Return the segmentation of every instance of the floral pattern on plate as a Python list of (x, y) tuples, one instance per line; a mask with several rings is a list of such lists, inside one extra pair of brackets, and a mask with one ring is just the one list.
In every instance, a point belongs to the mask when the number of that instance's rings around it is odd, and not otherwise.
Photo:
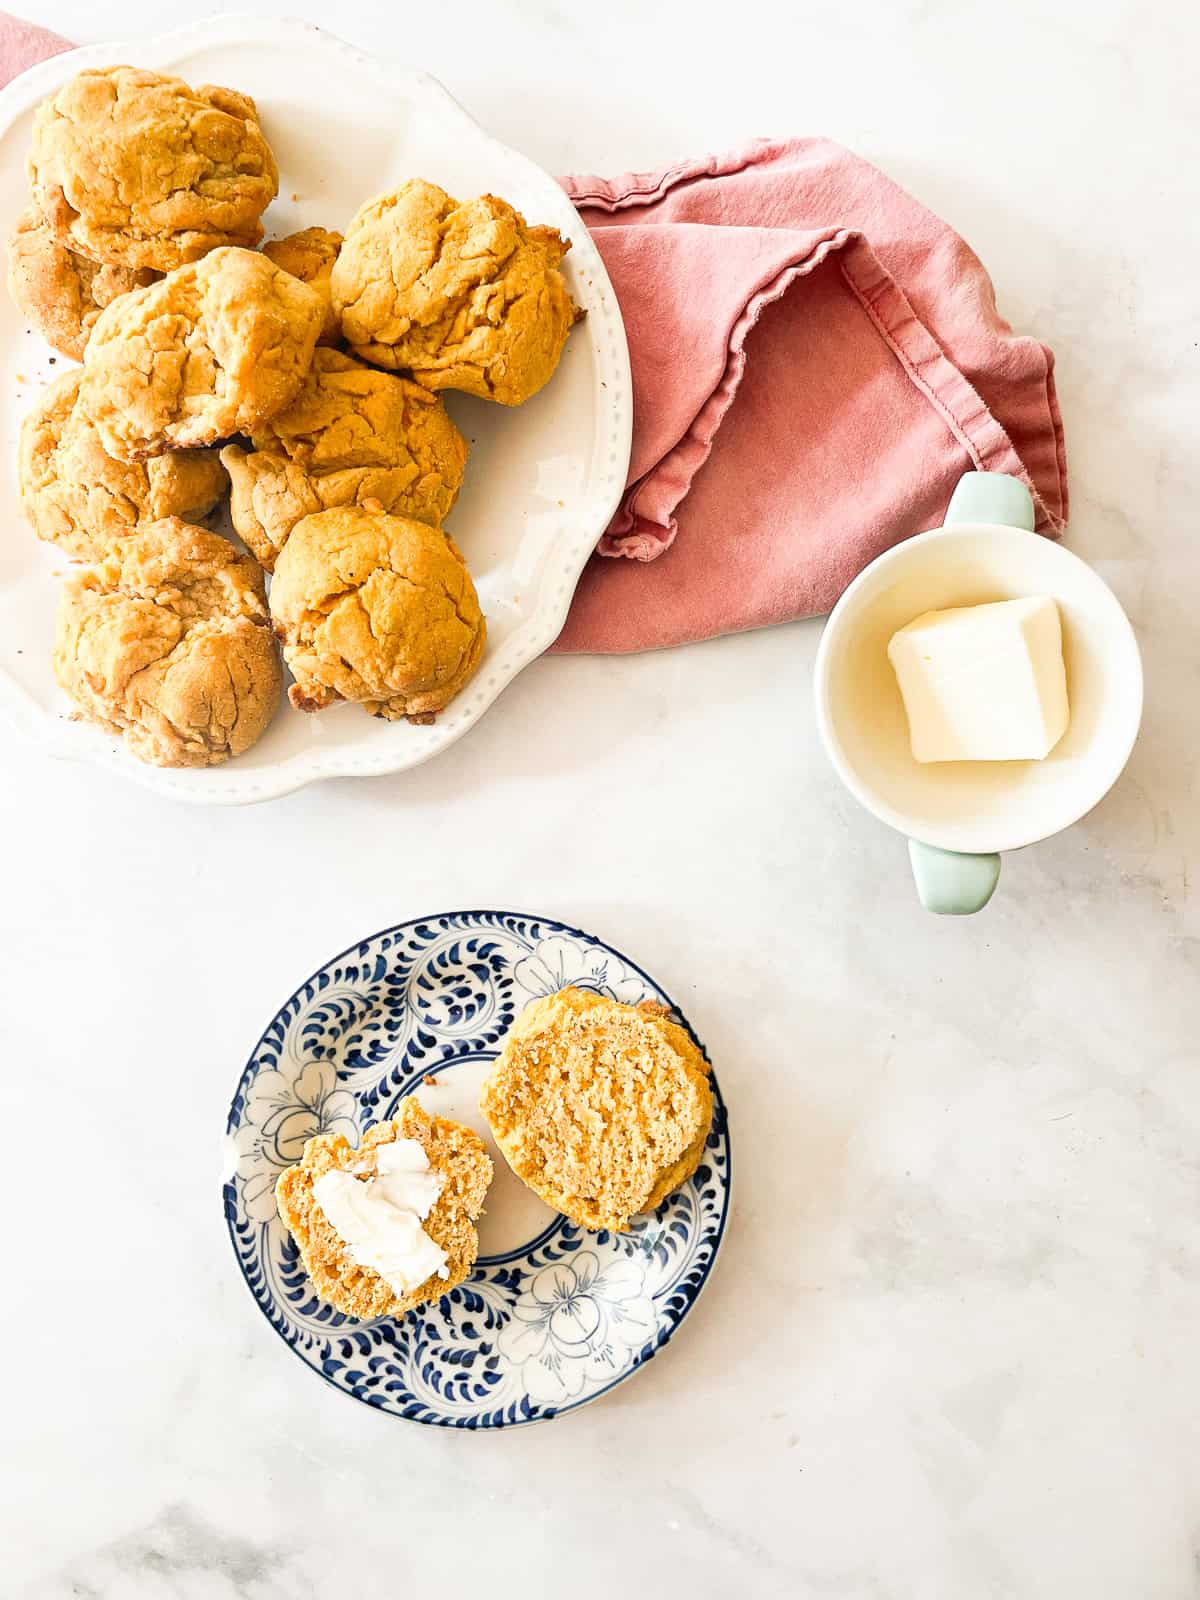
[(288, 1000), (266, 1029), (243, 1072), (229, 1112), (224, 1208), (236, 1259), (263, 1314), (296, 1354), (337, 1389), (377, 1409), (421, 1423), (475, 1429), (546, 1420), (598, 1397), (639, 1369), (665, 1345), (697, 1298), (712, 1268), (728, 1215), (731, 1162), (727, 1115), (714, 1077), (716, 1115), (697, 1174), (625, 1234), (588, 1233), (560, 1216), (519, 1249), (480, 1259), (467, 1282), (399, 1321), (355, 1322), (318, 1301), (274, 1206), (274, 1182), (316, 1132), (342, 1133), (352, 1144), (428, 1076), (476, 1070), (496, 1056), (511, 1021), (529, 1000), (575, 984), (629, 1003), (654, 998), (685, 1018), (647, 974), (601, 941), (548, 919), (501, 912), (446, 913), (384, 930), (331, 960)]

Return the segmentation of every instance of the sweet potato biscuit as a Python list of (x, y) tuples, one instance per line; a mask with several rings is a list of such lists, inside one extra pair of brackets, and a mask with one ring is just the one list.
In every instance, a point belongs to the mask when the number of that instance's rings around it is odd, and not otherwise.
[(157, 275), (151, 270), (99, 264), (59, 243), (39, 210), (32, 205), (23, 212), (8, 246), (8, 288), (17, 307), (56, 349), (75, 360), (81, 360), (90, 332), (102, 309), (119, 295), (152, 282)]
[(84, 568), (68, 580), (60, 606), (53, 664), (59, 682), (86, 717), (115, 733), (122, 733), (133, 756), (158, 766), (201, 767), (217, 764), (248, 749), (264, 731), (279, 700), (282, 679), (277, 650), (269, 628), (261, 568), (217, 535), (170, 518), (137, 529), (97, 565)]
[(392, 721), (407, 717), (427, 720), (446, 706), (477, 670), (484, 649), (486, 626), (469, 572), (453, 543), (442, 533), (419, 521), (352, 506), (316, 513), (297, 523), (277, 560), (271, 591), (271, 613), (295, 682), (288, 695), (294, 707), (316, 712), (340, 699), (361, 703), (368, 711)]
[(634, 1215), (653, 1209), (696, 1170), (711, 1126), (713, 1103), (706, 1061), (684, 1028), (668, 1019), (660, 1007), (625, 1005), (588, 991), (569, 988), (529, 1004), (517, 1019), (482, 1090), (480, 1105), (499, 1147), (515, 1174), (547, 1202), (586, 1229), (625, 1231)]
[(263, 246), (263, 253), (275, 264), (310, 286), (321, 295), (326, 313), (318, 341), (319, 345), (336, 345), (341, 341), (340, 323), (332, 305), (330, 281), (333, 267), (342, 243), (342, 234), (319, 227), (311, 227), (281, 239), (270, 241)]
[(552, 376), (577, 313), (558, 265), (569, 246), (552, 228), (527, 226), (523, 217), (504, 201), (488, 194), (460, 204), (434, 185), (416, 179), (366, 204), (352, 219), (332, 274), (332, 297), (346, 338), (358, 354), (379, 366), (410, 371), (415, 380), (431, 390), (455, 389), (516, 406), (538, 391)]
[[(466, 1279), (476, 1260), (479, 1241), (474, 1223), (480, 1214), (494, 1170), (481, 1137), (459, 1123), (428, 1114), (412, 1096), (401, 1102), (394, 1120), (368, 1128), (357, 1151), (340, 1135), (319, 1135), (307, 1141), (301, 1162), (282, 1173), (275, 1188), (279, 1214), (297, 1244), (306, 1271), (318, 1296), (346, 1315), (363, 1319), (403, 1315), (418, 1305), (433, 1301)], [(377, 1148), (396, 1139), (414, 1139), (421, 1145), (432, 1168), (443, 1177), (443, 1189), (421, 1227), (446, 1251), (448, 1277), (434, 1275), (405, 1295), (398, 1295), (389, 1283), (370, 1267), (358, 1266), (314, 1199), (313, 1185), (326, 1171), (342, 1169), (365, 1179), (375, 1175)]]
[(236, 444), (226, 446), (221, 455), (232, 482), (231, 513), (237, 532), (269, 571), (297, 522), (304, 516), (329, 508), (374, 501), (385, 511), (439, 526), (452, 508), (462, 482), (468, 446), (437, 397), (398, 376), (377, 370), (332, 350), (318, 349), (301, 391), (293, 403), (255, 431), (249, 452)]
[(193, 89), (176, 77), (124, 66), (82, 71), (36, 109), (29, 166), (34, 198), (58, 241), (96, 260), (124, 266), (168, 271), (221, 245), (256, 245), (263, 234), (259, 218), (278, 190), (276, 164), (258, 122), (254, 101), (231, 90), (207, 85)]
[(309, 369), (323, 313), (320, 295), (254, 251), (221, 247), (195, 263), (179, 267), (157, 283), (119, 298), (100, 315), (87, 346), (80, 405), (96, 426), (109, 453), (122, 460), (139, 460), (167, 449), (206, 445), (240, 432), (251, 433), (295, 398)]
[(39, 538), (56, 544), (75, 560), (98, 561), (140, 524), (172, 516), (194, 523), (210, 513), (223, 493), (228, 479), (216, 452), (200, 450), (172, 451), (137, 464), (118, 461), (106, 452), (98, 433), (76, 404), (83, 372), (75, 368), (50, 384), (22, 423), (18, 465), (23, 508)]

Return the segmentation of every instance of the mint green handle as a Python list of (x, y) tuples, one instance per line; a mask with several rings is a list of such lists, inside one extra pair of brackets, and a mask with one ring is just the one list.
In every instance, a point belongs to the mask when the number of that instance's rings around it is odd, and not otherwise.
[[(918, 894), (924, 909), (939, 915), (967, 915), (980, 911), (992, 897), (1000, 876), (1000, 855), (993, 853), (976, 854), (950, 851), (909, 839), (909, 854)], [(964, 474), (954, 491), (944, 521), (945, 526), (976, 523), (1011, 526), (1034, 532), (1035, 514), (1031, 496), (1024, 483), (1008, 475), (975, 471)]]
[(911, 864), (919, 897), (924, 908), (932, 913), (944, 915), (968, 915), (979, 911), (988, 903), (997, 885), (1001, 863), (999, 854), (973, 854), (953, 852), (910, 839), (908, 843)]
[(951, 498), (944, 521), (945, 526), (967, 523), (999, 524), (1034, 531), (1035, 515), (1032, 499), (1026, 486), (1017, 479), (1003, 474), (984, 472), (968, 472), (962, 476)]

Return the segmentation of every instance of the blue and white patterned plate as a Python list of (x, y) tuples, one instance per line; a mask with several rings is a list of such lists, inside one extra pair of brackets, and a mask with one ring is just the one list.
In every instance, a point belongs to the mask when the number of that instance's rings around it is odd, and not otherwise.
[[(476, 1429), (547, 1420), (597, 1398), (642, 1367), (667, 1343), (697, 1298), (714, 1264), (729, 1209), (731, 1158), (726, 1112), (714, 1077), (715, 1115), (703, 1160), (694, 1177), (624, 1235), (585, 1232), (546, 1206), (510, 1173), (477, 1109), (479, 1087), (513, 1019), (530, 1000), (573, 984), (628, 1002), (662, 1000), (691, 1031), (678, 1008), (645, 972), (598, 939), (554, 921), (507, 912), (471, 911), (422, 918), (377, 933), (334, 958), (286, 1001), (254, 1049), (230, 1107), (223, 1205), (238, 1264), (261, 1311), (296, 1354), (336, 1388), (378, 1409), (425, 1424)], [(274, 1182), (316, 1132), (343, 1133), (352, 1144), (414, 1091), (429, 1111), (465, 1122), (487, 1137), (497, 1172), (480, 1225), (480, 1256), (471, 1278), (436, 1302), (399, 1319), (361, 1323), (322, 1305), (274, 1208)]]

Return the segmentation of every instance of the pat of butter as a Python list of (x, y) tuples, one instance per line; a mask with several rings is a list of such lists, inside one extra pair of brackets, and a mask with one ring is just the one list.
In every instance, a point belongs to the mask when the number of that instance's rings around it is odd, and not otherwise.
[(924, 613), (892, 636), (887, 651), (899, 684), (909, 726), (912, 755), (917, 762), (1025, 760), (1045, 758), (1068, 728), (1069, 712), (1059, 612), (1053, 599), (1042, 596)]
[(421, 1226), (441, 1192), (443, 1180), (430, 1166), (421, 1144), (413, 1139), (399, 1139), (377, 1146), (377, 1176), (364, 1180), (337, 1168), (323, 1174), (313, 1185), (314, 1199), (356, 1263), (376, 1271), (401, 1296), (433, 1276), (448, 1277), (447, 1254)]

